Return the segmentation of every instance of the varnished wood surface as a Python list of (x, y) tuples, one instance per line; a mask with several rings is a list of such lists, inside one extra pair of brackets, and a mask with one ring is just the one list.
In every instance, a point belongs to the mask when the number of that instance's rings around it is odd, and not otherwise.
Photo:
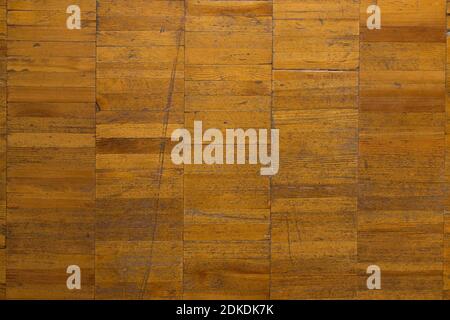
[(170, 152), (173, 146), (168, 138), (174, 129), (184, 127), (184, 1), (134, 1), (132, 5), (126, 0), (98, 1), (97, 74), (97, 106), (96, 125), (97, 135), (96, 176), (97, 180), (96, 243), (96, 297), (100, 299), (178, 299), (183, 295), (183, 167), (173, 165), (170, 159)]
[[(447, 4), (445, 0), (243, 0), (0, 0), (0, 299), (435, 299), (450, 298), (449, 186), (448, 93)], [(260, 165), (176, 165), (172, 163), (170, 134), (178, 127), (192, 129), (195, 120), (202, 120), (204, 128), (280, 129), (280, 171), (274, 177), (260, 176)], [(82, 271), (82, 290), (66, 289), (66, 267), (79, 264)], [(378, 264), (382, 273), (382, 290), (366, 289), (366, 267)], [(368, 30), (366, 8), (375, 2), (382, 10), (382, 30)], [(72, 4), (81, 6), (82, 30), (66, 29), (67, 7)]]
[[(43, 297), (50, 298), (94, 298), (95, 188), (95, 83), (96, 1), (82, 1), (84, 16), (82, 29), (68, 31), (65, 24), (66, 16), (65, 10), (71, 1), (43, 1), (8, 1), (8, 115), (7, 124), (8, 134), (7, 207), (7, 298), (14, 299)], [(83, 272), (83, 285), (81, 290), (71, 292), (66, 289), (66, 267), (74, 264), (79, 265)]]
[(6, 23), (7, 25), (6, 16), (7, 11), (6, 4), (6, 0), (2, 0), (0, 3), (0, 125), (0, 158), (0, 195), (0, 299), (4, 299), (6, 296), (6, 218), (6, 112), (7, 108), (6, 97), (7, 93), (6, 86)]
[[(407, 4), (401, 1), (389, 3), (383, 13), (384, 27), (376, 33), (371, 33), (361, 25), (359, 161), (358, 242), (358, 271), (363, 274), (368, 262), (378, 265), (384, 270), (385, 291), (372, 292), (359, 288), (358, 295), (362, 298), (370, 297), (383, 298), (413, 298), (417, 297), (439, 299), (442, 295), (443, 213), (445, 197), (444, 168), (445, 138), (445, 66), (446, 40), (441, 31), (446, 24), (445, 13), (446, 4), (442, 1), (420, 1)], [(400, 11), (405, 12), (401, 19), (395, 19)], [(364, 1), (361, 8), (368, 6), (371, 1)], [(419, 24), (420, 32), (411, 32)], [(361, 17), (366, 15), (362, 10)]]

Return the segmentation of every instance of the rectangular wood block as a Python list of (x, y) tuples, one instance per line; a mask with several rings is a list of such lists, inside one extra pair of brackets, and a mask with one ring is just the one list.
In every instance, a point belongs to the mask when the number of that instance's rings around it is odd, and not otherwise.
[[(368, 0), (361, 3), (360, 119), (359, 154), (358, 243), (359, 290), (358, 297), (363, 299), (384, 298), (438, 299), (442, 297), (443, 243), (443, 227), (445, 196), (444, 166), (445, 154), (445, 36), (445, 2), (428, 0), (412, 2), (383, 0), (377, 3), (382, 9), (383, 25), (381, 30), (369, 30), (365, 27), (367, 16), (366, 9), (372, 2)], [(367, 290), (364, 281), (367, 277), (366, 270), (369, 265), (378, 265), (383, 273), (382, 290)]]
[(175, 166), (170, 159), (170, 152), (174, 145), (170, 140), (171, 131), (184, 126), (184, 1), (133, 1), (133, 6), (127, 1), (100, 0), (98, 4), (97, 67), (96, 87), (97, 105), (96, 122), (97, 142), (96, 183), (97, 187), (96, 206), (96, 298), (101, 299), (178, 299), (183, 296), (183, 167)]
[(271, 299), (352, 298), (356, 296), (356, 274), (355, 270), (356, 254), (357, 188), (358, 94), (358, 72), (335, 72), (326, 71), (310, 72), (290, 70), (274, 72), (274, 124), (281, 131), (280, 148), (280, 173), (272, 179), (272, 256)]
[[(90, 0), (74, 1), (37, 0), (31, 1), (8, 1), (8, 172), (7, 278), (7, 298), (12, 299), (90, 299), (94, 297), (94, 226), (95, 204), (95, 40), (96, 1)], [(72, 4), (80, 5), (84, 15), (82, 30), (67, 30), (65, 9)], [(78, 265), (82, 270), (82, 289), (70, 291), (66, 286), (66, 268), (71, 265)]]
[(359, 66), (359, 35), (358, 18), (359, 2), (352, 0), (327, 0), (323, 1), (307, 0), (296, 1), (292, 0), (274, 0), (274, 27), (273, 31), (274, 37), (274, 69), (309, 69), (354, 70)]
[(447, 47), (446, 68), (446, 120), (445, 124), (446, 128), (445, 147), (445, 184), (446, 182), (444, 225), (444, 244), (443, 248), (444, 252), (443, 292), (443, 298), (447, 300), (450, 299), (450, 205), (449, 194), (450, 196), (448, 185), (450, 182), (450, 167), (449, 163), (450, 159), (450, 125), (449, 121), (450, 103), (450, 75), (449, 71), (450, 63), (450, 50), (449, 52), (450, 40), (447, 34), (450, 30), (450, 1), (447, 1), (447, 33), (446, 43)]
[[(218, 165), (185, 165), (184, 218), (184, 299), (269, 299), (270, 255), (270, 179), (260, 175), (260, 166), (247, 164), (240, 166)], [(216, 127), (224, 133), (226, 128), (259, 129), (271, 129), (272, 16), (272, 3), (268, 1), (205, 1), (187, 0), (186, 25), (186, 103), (185, 122), (186, 128), (192, 129), (195, 121), (202, 121), (204, 130)]]
[(6, 299), (6, 135), (7, 129), (6, 120), (7, 106), (6, 97), (7, 85), (6, 64), (7, 60), (6, 55), (6, 17), (7, 11), (6, 0), (1, 0), (0, 3), (0, 300)]

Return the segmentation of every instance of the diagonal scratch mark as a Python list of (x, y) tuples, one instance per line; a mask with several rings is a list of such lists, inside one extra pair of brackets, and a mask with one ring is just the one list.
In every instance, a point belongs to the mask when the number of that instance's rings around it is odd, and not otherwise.
[(168, 127), (169, 114), (172, 106), (173, 94), (175, 84), (175, 80), (180, 49), (184, 23), (184, 15), (181, 21), (181, 26), (176, 35), (176, 55), (174, 59), (171, 74), (168, 91), (167, 103), (163, 110), (164, 114), (163, 120), (162, 141), (160, 145), (159, 156), (159, 163), (157, 195), (155, 217), (152, 226), (152, 238), (151, 242), (148, 267), (145, 271), (144, 277), (139, 297), (141, 301), (144, 297), (147, 287), (148, 281), (151, 271), (152, 265), (153, 251), (157, 226), (160, 200), (160, 195), (165, 155), (166, 138)]
[(291, 247), (290, 229), (290, 225), (289, 222), (288, 217), (289, 216), (285, 215), (285, 220), (287, 228), (288, 246), (289, 254), (289, 258), (292, 264), (296, 263), (295, 262), (292, 254)]
[(300, 243), (301, 239), (301, 236), (300, 229), (298, 225), (298, 221), (296, 219), (295, 221), (295, 225), (297, 233), (298, 240)]

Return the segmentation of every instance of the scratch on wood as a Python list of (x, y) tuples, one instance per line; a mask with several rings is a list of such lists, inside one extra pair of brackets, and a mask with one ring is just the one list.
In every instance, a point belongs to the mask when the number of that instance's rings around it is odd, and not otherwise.
[(288, 217), (289, 216), (285, 215), (285, 218), (287, 229), (288, 244), (289, 258), (292, 264), (296, 263), (295, 262), (292, 255), (291, 246), (290, 231), (290, 227)]
[(297, 233), (299, 243), (301, 240), (301, 236), (300, 229), (298, 225), (298, 221), (295, 221), (295, 225)]
[(157, 188), (157, 194), (156, 207), (152, 229), (151, 243), (150, 247), (149, 262), (144, 274), (144, 277), (139, 297), (139, 299), (143, 299), (147, 290), (148, 281), (151, 271), (152, 265), (153, 251), (158, 219), (161, 186), (165, 156), (166, 138), (168, 127), (169, 116), (172, 105), (173, 96), (179, 53), (183, 31), (184, 21), (184, 16), (181, 21), (181, 28), (177, 31), (176, 42), (176, 55), (173, 63), (169, 85), (166, 107), (163, 110), (164, 114), (163, 118), (162, 141), (160, 145), (159, 156), (159, 166)]

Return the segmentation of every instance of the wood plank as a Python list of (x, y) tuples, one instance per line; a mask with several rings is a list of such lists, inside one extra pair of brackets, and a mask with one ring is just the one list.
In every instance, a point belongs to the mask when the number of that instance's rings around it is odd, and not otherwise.
[(305, 72), (288, 70), (274, 72), (274, 124), (281, 132), (280, 151), (280, 173), (272, 179), (272, 266), (271, 299), (309, 299), (352, 298), (356, 296), (356, 216), (357, 194), (357, 146), (358, 112), (357, 94), (358, 74), (354, 72)]
[[(366, 8), (373, 2), (365, 0), (361, 2), (360, 130), (359, 145), (358, 253), (359, 284), (358, 299), (442, 299), (443, 245), (444, 183), (445, 121), (445, 46), (445, 2), (426, 0), (412, 2), (385, 0), (377, 2), (382, 11), (382, 30), (369, 30), (366, 26)], [(369, 265), (379, 265), (382, 273), (382, 290), (368, 290), (365, 283), (368, 276), (365, 271)]]
[(342, 70), (356, 70), (359, 64), (358, 15), (359, 1), (305, 1), (275, 0), (274, 5), (274, 72), (273, 86), (274, 106), (274, 124), (280, 131), (281, 138), (280, 147), (280, 173), (272, 179), (272, 248), (271, 299), (350, 299), (356, 296), (356, 274), (355, 269), (356, 253), (357, 156), (358, 108), (358, 72)]
[(274, 0), (274, 53), (273, 57), (274, 63), (274, 69), (321, 69), (344, 70), (353, 70), (358, 67), (359, 51), (359, 42), (358, 13), (359, 5), (358, 1), (348, 0), (326, 0), (318, 2), (313, 0), (296, 1), (288, 0)]
[(182, 297), (183, 261), (183, 167), (174, 166), (170, 160), (170, 153), (174, 144), (169, 141), (173, 130), (184, 126), (184, 1), (139, 0), (130, 5), (129, 1), (99, 0), (98, 5), (97, 71), (96, 88), (97, 105), (96, 128), (97, 132), (96, 263), (96, 299), (176, 299)]
[[(95, 203), (95, 30), (96, 5), (94, 0), (69, 1), (32, 0), (28, 1), (8, 1), (8, 58), (8, 199), (7, 298), (12, 299), (94, 299), (94, 225)], [(82, 30), (67, 30), (65, 21), (67, 17), (66, 9), (69, 4), (80, 4), (82, 12)], [(66, 285), (67, 274), (66, 270), (69, 265), (78, 265), (81, 269), (81, 290), (69, 290)]]
[(450, 125), (449, 121), (450, 109), (450, 52), (449, 48), (450, 44), (449, 34), (450, 30), (450, 0), (447, 0), (447, 34), (446, 43), (447, 47), (446, 66), (446, 120), (445, 124), (446, 128), (445, 147), (445, 173), (446, 195), (444, 221), (444, 235), (443, 233), (444, 241), (444, 253), (443, 292), (443, 297), (446, 301), (450, 299), (450, 201), (449, 199), (450, 191), (448, 186), (450, 182)]
[[(184, 186), (184, 206), (185, 210), (184, 227), (184, 299), (269, 299), (270, 255), (270, 179), (260, 175), (260, 165), (203, 165), (185, 165)], [(204, 1), (188, 0), (186, 22), (186, 76), (185, 80), (186, 98), (185, 126), (193, 133), (194, 121), (202, 121), (204, 130), (215, 127), (225, 133), (225, 128), (260, 129), (271, 129), (271, 95), (272, 43), (271, 22), (272, 3), (268, 1)]]
[(6, 69), (6, 23), (7, 9), (5, 1), (0, 1), (0, 300), (5, 299), (6, 295), (6, 131), (6, 112), (7, 108), (6, 97), (6, 88), (7, 84)]

